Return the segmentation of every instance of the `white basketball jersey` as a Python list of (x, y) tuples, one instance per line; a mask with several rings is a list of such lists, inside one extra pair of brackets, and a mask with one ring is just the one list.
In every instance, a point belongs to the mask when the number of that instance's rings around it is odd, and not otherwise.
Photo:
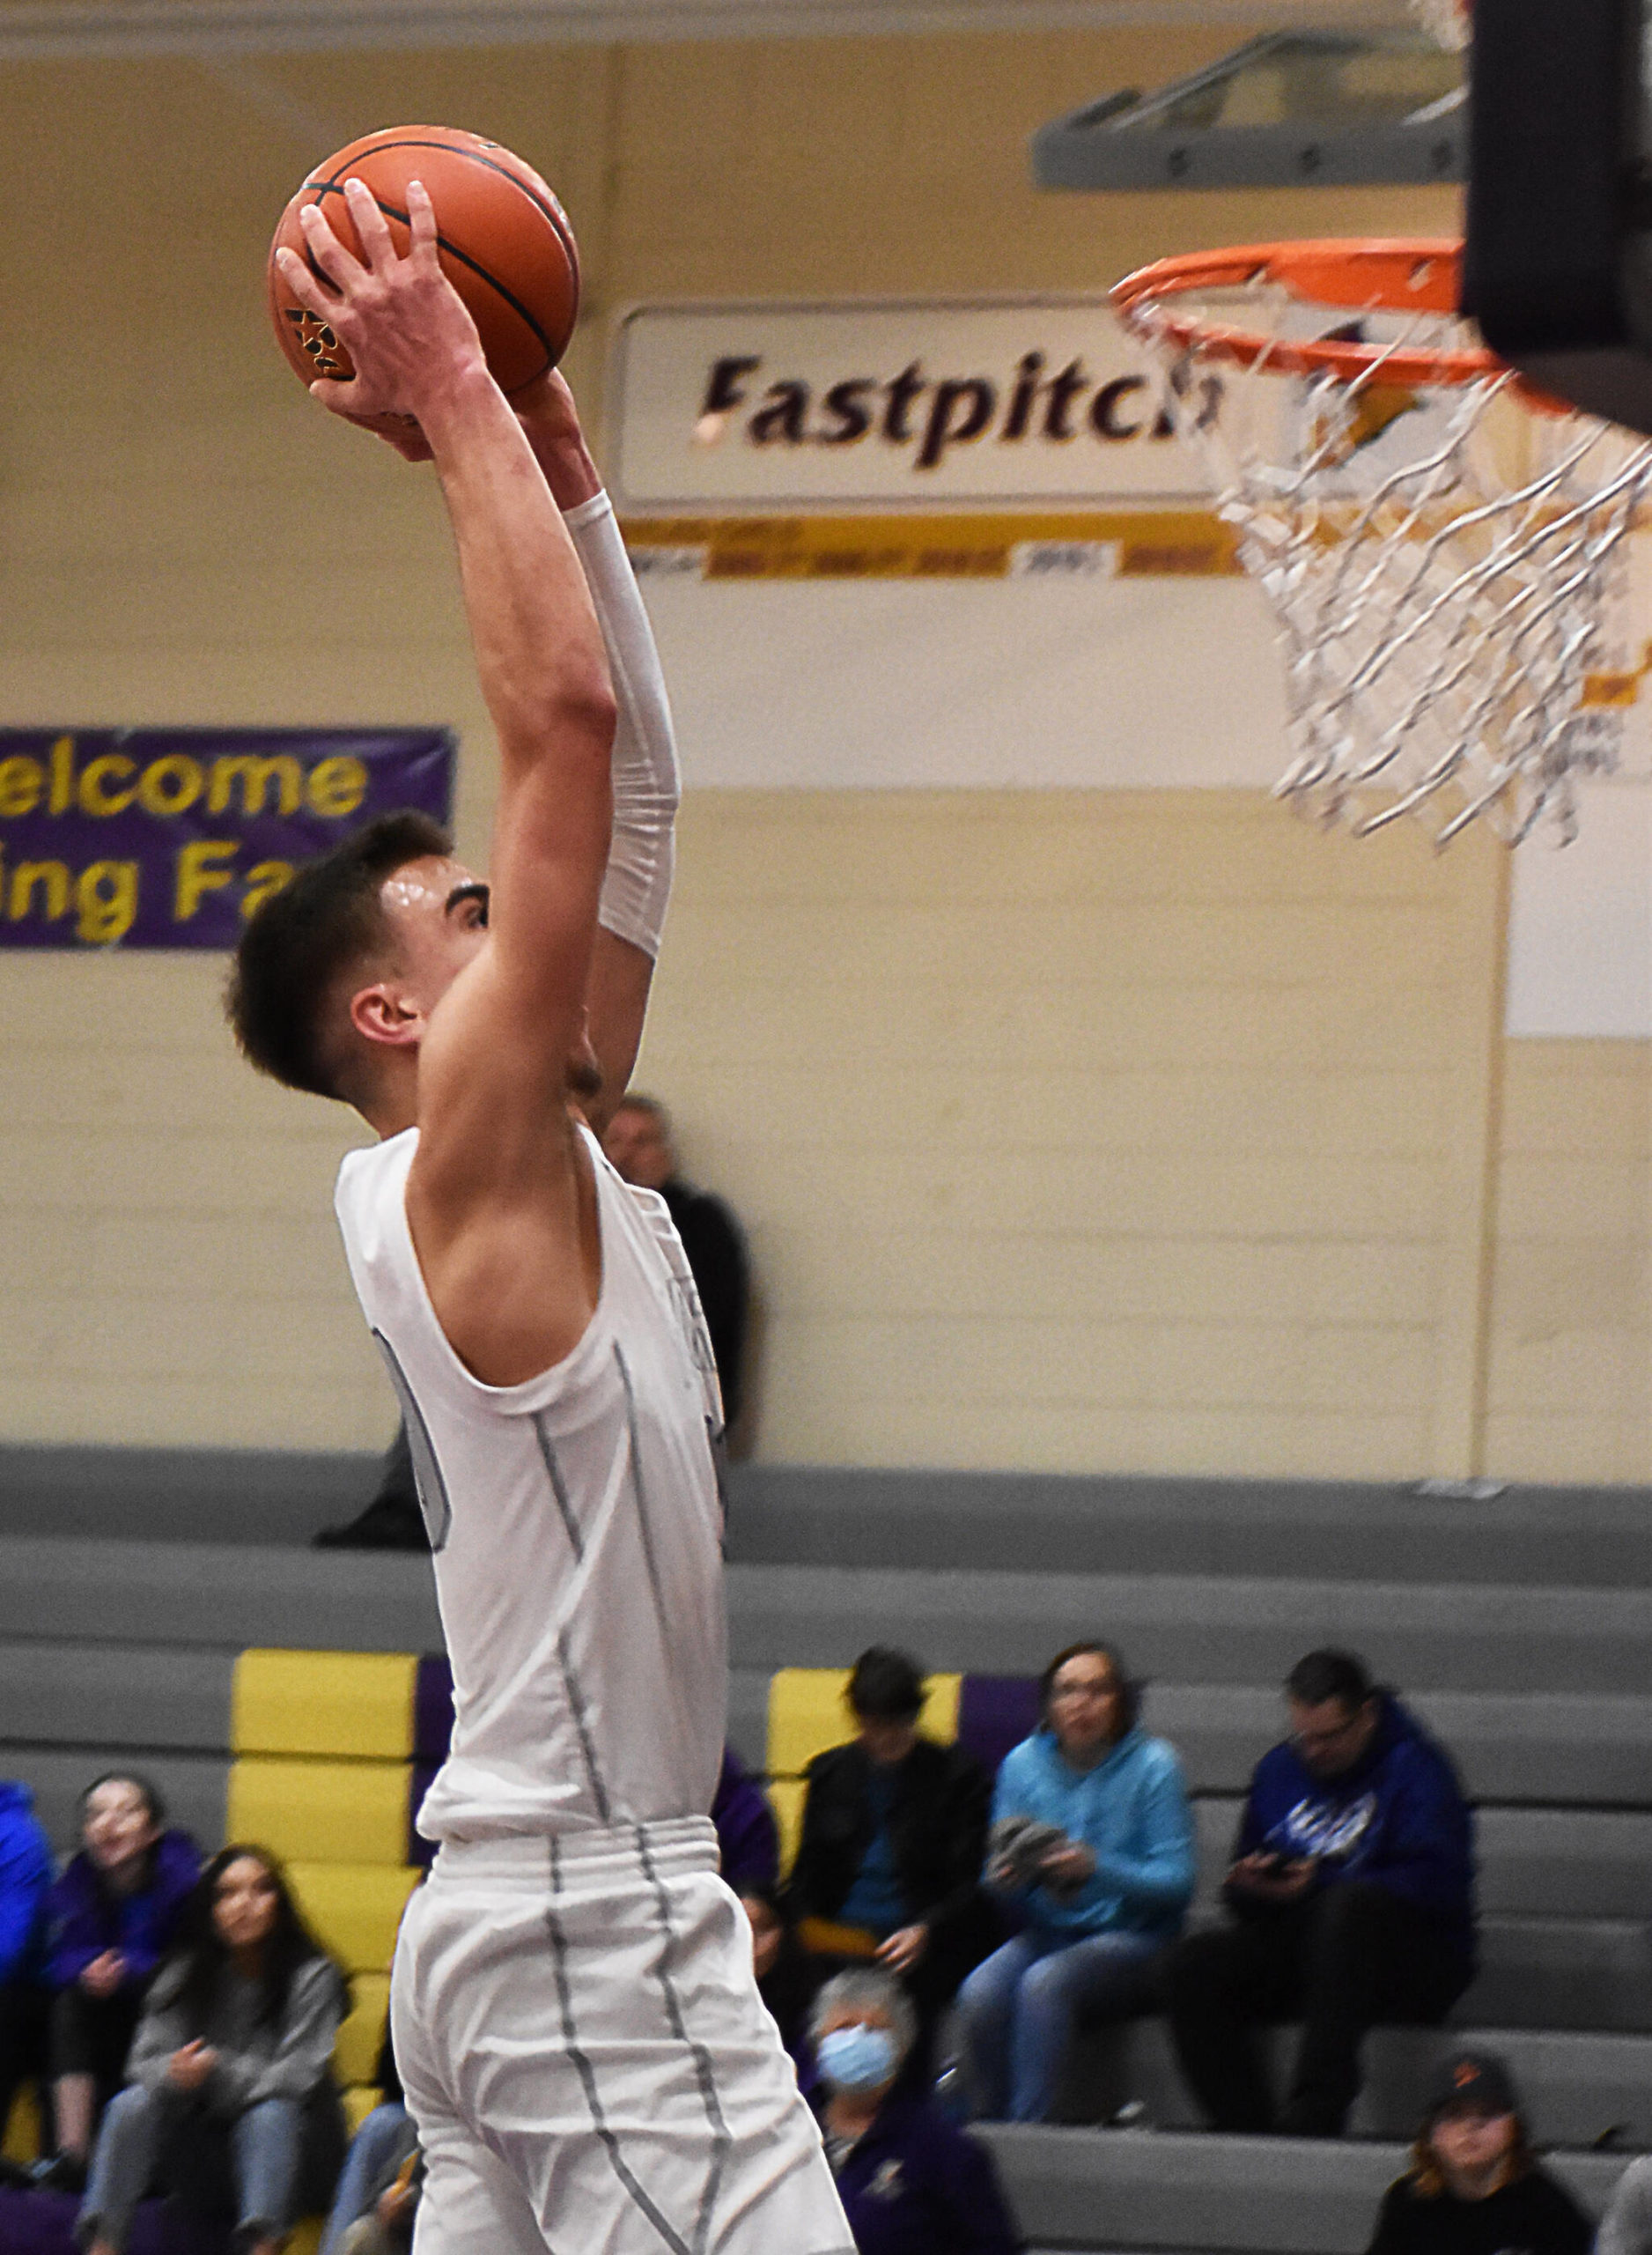
[(500, 1838), (706, 1815), (719, 1778), (727, 1701), (721, 1497), (715, 1453), (723, 1423), (716, 1375), (696, 1286), (663, 1199), (624, 1184), (583, 1129), (595, 1174), (602, 1269), (599, 1303), (581, 1341), (560, 1364), (520, 1386), (489, 1387), (468, 1372), (444, 1335), (427, 1297), (406, 1220), (405, 1187), (418, 1134), (413, 1129), (344, 1158), (335, 1198), (354, 1283), (402, 1408), (432, 1550), (438, 1597), (455, 1686), (450, 1756), (424, 1800), (417, 1828), (431, 1840)]

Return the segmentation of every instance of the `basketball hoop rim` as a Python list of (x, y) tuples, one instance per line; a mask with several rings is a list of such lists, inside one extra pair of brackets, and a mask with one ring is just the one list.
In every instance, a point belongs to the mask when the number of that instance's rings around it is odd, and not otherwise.
[(1127, 276), (1110, 291), (1111, 301), (1124, 323), (1143, 339), (1257, 372), (1301, 376), (1328, 374), (1353, 382), (1380, 366), (1383, 379), (1402, 385), (1459, 387), (1509, 377), (1529, 404), (1567, 413), (1575, 411), (1531, 388), (1488, 348), (1392, 346), (1331, 339), (1280, 340), (1242, 326), (1177, 311), (1165, 303), (1198, 290), (1272, 282), (1305, 304), (1323, 305), (1328, 311), (1457, 314), (1463, 243), (1457, 239), (1316, 239), (1228, 247), (1161, 259)]

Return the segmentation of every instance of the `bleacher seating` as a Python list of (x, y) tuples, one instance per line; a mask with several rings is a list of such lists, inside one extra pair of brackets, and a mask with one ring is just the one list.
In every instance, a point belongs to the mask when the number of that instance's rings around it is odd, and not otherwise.
[[(1346, 1641), (1396, 1683), (1454, 1753), (1479, 1811), (1484, 1970), (1453, 2018), (1512, 2060), (1540, 2140), (1566, 2147), (1560, 2167), (1597, 2208), (1629, 2150), (1652, 2146), (1652, 1687), (1644, 1661), (1652, 1620), (1652, 1509), (1641, 1491), (1518, 1491), (1490, 1502), (1439, 1502), (1399, 1488), (747, 1470), (734, 1475), (730, 1511), (731, 1738), (794, 1827), (808, 1756), (844, 1734), (840, 1690), (854, 1652), (875, 1640), (907, 1646), (939, 1672), (926, 1726), (994, 1759), (1031, 1721), (1037, 1671), (1059, 1644), (1088, 1634), (1114, 1637), (1148, 1680), (1144, 1719), (1181, 1749), (1196, 1801), (1205, 1903), (1221, 1868), (1250, 1766), (1280, 1728), (1279, 1682), (1309, 1645)], [(130, 1760), (152, 1773), (206, 1845), (234, 1826), (291, 1855), (306, 1906), (357, 1974), (361, 2002), (340, 2055), (352, 2083), (367, 2073), (395, 1920), (416, 1875), (407, 1821), (445, 1741), (452, 1703), (439, 1644), (427, 1561), (300, 1547), (372, 1473), (318, 1459), (314, 1494), (283, 1491), (274, 1460), (170, 1459), (165, 1477), (142, 1455), (131, 1477), (91, 1452), (0, 1452), (0, 1771), (33, 1782), (54, 1840), (70, 1845), (77, 1793), (98, 1766)], [(1264, 2250), (1329, 2255), (1361, 2247), (1440, 2038), (1400, 2029), (1375, 2035), (1354, 2139), (1331, 2148), (1196, 2136), (1159, 2027), (1144, 2022), (1086, 2061), (1085, 2103), (1139, 2098), (1154, 2131), (990, 2131), (1031, 2244), (1103, 2251)]]

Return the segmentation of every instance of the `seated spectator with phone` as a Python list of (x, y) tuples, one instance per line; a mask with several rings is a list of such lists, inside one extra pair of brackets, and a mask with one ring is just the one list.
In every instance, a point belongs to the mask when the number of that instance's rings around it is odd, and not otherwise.
[[(1254, 1771), (1223, 1895), (1230, 1922), (1181, 1941), (1163, 1971), (1163, 1988), (1182, 2072), (1216, 2130), (1309, 2136), (1339, 2135), (1360, 2085), (1359, 2049), (1368, 2029), (1384, 2021), (1430, 2024), (1441, 2020), (1473, 1976), (1475, 1943), (1471, 1818), (1449, 1759), (1391, 1692), (1374, 1685), (1362, 1661), (1345, 1652), (1320, 1649), (1298, 1662), (1285, 1685), (1291, 1735), (1265, 1756)], [(1277, 2110), (1254, 2030), (1300, 2016), (1303, 2025), (1286, 2105)]]

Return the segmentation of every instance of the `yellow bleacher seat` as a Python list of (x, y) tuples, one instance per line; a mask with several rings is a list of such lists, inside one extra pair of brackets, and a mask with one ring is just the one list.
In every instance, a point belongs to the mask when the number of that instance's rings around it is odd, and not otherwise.
[(306, 1920), (342, 1968), (353, 1978), (365, 1973), (385, 1973), (390, 1965), (402, 1907), (420, 1874), (415, 1868), (296, 1860), (287, 1867), (294, 1891)]
[(325, 2222), (324, 2218), (310, 2218), (297, 2224), (284, 2242), (284, 2255), (317, 2255)]
[(236, 1664), (232, 1707), (232, 1751), (235, 1754), (303, 1755), (407, 1761), (411, 1756), (417, 1657), (412, 1654), (253, 1649), (243, 1652)]
[[(382, 2094), (377, 2087), (369, 2084), (347, 2086), (342, 2093), (346, 2119), (350, 2136), (354, 2136), (369, 2113), (382, 2102)], [(290, 2242), (286, 2255), (293, 2255), (292, 2246)]]
[(779, 1837), (779, 1871), (782, 1880), (788, 1874), (795, 1858), (800, 1839), (806, 1786), (801, 1779), (770, 1778), (767, 1786), (768, 1797), (775, 1815)]
[(387, 1973), (361, 1973), (352, 1979), (352, 2008), (339, 2031), (334, 2052), (334, 2072), (341, 2086), (365, 2085), (372, 2083), (383, 2036), (389, 1987)]
[(235, 1761), (230, 1769), (227, 1800), (228, 1837), (266, 1846), (284, 1861), (403, 1865), (407, 1857), (410, 1768), (406, 1762), (257, 1757)]
[(4, 2125), (4, 2155), (8, 2160), (23, 2164), (34, 2161), (42, 2152), (40, 2117), (32, 2089), (18, 2090), (13, 2102), (9, 2118)]
[[(769, 1698), (766, 1769), (771, 1778), (800, 1777), (814, 1756), (851, 1737), (853, 1725), (843, 1698), (851, 1675), (847, 1669), (786, 1668), (777, 1672), (771, 1680)], [(939, 1674), (927, 1678), (926, 1704), (919, 1719), (919, 1730), (943, 1744), (955, 1739), (962, 1677), (956, 1674)]]

